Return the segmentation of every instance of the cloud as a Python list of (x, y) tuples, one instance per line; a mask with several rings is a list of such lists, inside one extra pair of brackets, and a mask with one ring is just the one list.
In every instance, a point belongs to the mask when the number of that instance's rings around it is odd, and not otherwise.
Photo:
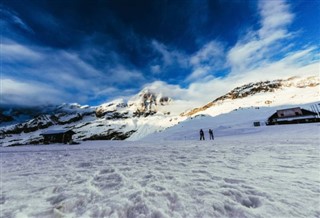
[(189, 61), (192, 68), (192, 73), (187, 77), (186, 81), (191, 81), (202, 80), (208, 76), (209, 75), (213, 75), (214, 77), (214, 73), (224, 68), (225, 56), (225, 49), (221, 42), (215, 41), (211, 41), (207, 43), (203, 46), (203, 47), (190, 57)]
[(1, 50), (2, 54), (5, 54), (2, 57), (4, 62), (10, 62), (23, 61), (32, 62), (41, 60), (42, 58), (40, 54), (25, 46), (13, 42), (8, 41), (10, 42), (2, 42), (1, 46)]
[[(193, 32), (186, 35), (181, 31), (181, 40), (174, 48), (173, 43), (179, 41), (176, 36), (170, 43), (170, 36), (161, 41), (159, 36), (152, 33), (145, 35), (130, 23), (122, 21), (114, 14), (108, 15), (111, 21), (106, 23), (111, 32), (104, 32), (99, 25), (86, 25), (82, 29), (72, 15), (67, 22), (63, 22), (59, 14), (52, 11), (40, 10), (37, 5), (35, 13), (26, 15), (29, 23), (25, 22), (18, 13), (1, 8), (0, 13), (5, 14), (5, 19), (0, 21), (0, 26), (7, 30), (2, 39), (2, 61), (3, 65), (2, 80), (16, 88), (10, 92), (10, 87), (5, 85), (4, 99), (8, 102), (30, 104), (37, 103), (69, 101), (89, 104), (121, 97), (127, 98), (131, 95), (135, 94), (145, 85), (162, 91), (175, 99), (175, 104), (182, 108), (192, 108), (208, 102), (226, 93), (236, 86), (242, 85), (248, 82), (281, 78), (304, 73), (304, 69), (310, 73), (315, 70), (319, 61), (318, 47), (310, 45), (300, 48), (294, 42), (298, 33), (289, 32), (290, 25), (293, 23), (295, 15), (290, 11), (290, 5), (284, 1), (260, 1), (257, 6), (257, 11), (259, 15), (258, 27), (252, 26), (245, 29), (245, 34), (239, 36), (238, 40), (231, 44), (231, 40), (216, 37), (208, 38), (208, 34), (198, 35), (195, 40), (187, 37), (204, 31), (196, 31), (202, 27), (208, 27), (210, 16), (207, 5), (203, 4), (197, 13), (190, 9), (194, 16), (203, 15), (194, 24), (192, 28), (185, 26), (186, 32)], [(21, 30), (32, 32), (30, 26), (39, 31), (35, 34), (21, 34)], [(179, 50), (178, 44), (186, 47)], [(182, 11), (187, 15), (190, 11)], [(43, 97), (43, 93), (51, 98)], [(94, 18), (104, 18), (100, 15)], [(198, 46), (198, 50), (193, 50)], [(52, 35), (56, 33), (61, 35)]]
[[(103, 96), (107, 89), (119, 90), (118, 86), (132, 91), (132, 87), (124, 87), (128, 84), (132, 86), (139, 87), (144, 81), (144, 77), (142, 73), (133, 67), (124, 60), (114, 48), (106, 52), (106, 47), (104, 46), (97, 48), (94, 42), (101, 39), (104, 35), (100, 34), (83, 38), (84, 42), (80, 48), (74, 49), (64, 49), (41, 45), (37, 45), (34, 41), (26, 36), (19, 34), (15, 26), (22, 28), (31, 30), (25, 22), (20, 18), (16, 12), (0, 7), (0, 13), (5, 19), (1, 21), (0, 26), (6, 29), (6, 34), (3, 35), (1, 44), (2, 78), (2, 83), (6, 83), (3, 87), (4, 91), (3, 98), (6, 104), (21, 104), (28, 105), (54, 103), (59, 104), (63, 102), (77, 101), (80, 103), (88, 103), (88, 100), (92, 102), (115, 97), (113, 95)], [(31, 17), (36, 24), (47, 25), (48, 31), (55, 31), (64, 28), (56, 18), (45, 11), (37, 11)], [(8, 92), (9, 88), (7, 82), (15, 86), (12, 87), (20, 87), (19, 92)], [(96, 60), (89, 57), (96, 57), (108, 61), (99, 65)], [(130, 93), (123, 89), (123, 93)], [(119, 91), (114, 93), (122, 94)], [(49, 95), (48, 92), (53, 93)], [(46, 95), (49, 97), (42, 97)]]
[[(305, 76), (303, 77), (319, 75), (320, 61), (305, 65), (297, 65), (291, 64), (295, 61), (300, 59), (295, 59), (296, 53), (295, 53), (282, 60), (275, 62), (271, 65), (255, 69), (244, 74), (231, 75), (223, 78), (212, 78), (211, 80), (203, 81), (199, 81), (192, 83), (187, 88), (182, 88), (178, 85), (172, 85), (162, 81), (157, 81), (153, 83), (144, 85), (145, 87), (156, 92), (159, 92), (174, 99), (170, 109), (173, 113), (179, 114), (184, 111), (199, 107), (210, 102), (223, 95), (235, 88), (252, 82), (256, 82), (279, 79), (292, 77), (293, 76)], [(300, 51), (303, 53), (309, 51)]]
[(142, 73), (136, 70), (131, 70), (123, 66), (120, 66), (120, 65), (110, 70), (109, 81), (113, 83), (122, 83), (120, 84), (132, 83), (132, 81), (135, 81), (137, 83), (141, 83), (145, 81), (145, 79)]
[(192, 66), (207, 65), (218, 65), (216, 60), (214, 59), (222, 59), (224, 55), (224, 48), (221, 43), (220, 43), (217, 41), (211, 41), (206, 44), (190, 58), (190, 62)]
[(31, 82), (30, 81), (26, 82), (18, 81), (14, 79), (6, 78), (1, 79), (1, 104), (5, 105), (7, 104), (11, 104), (24, 105), (33, 106), (41, 104), (50, 104), (60, 102), (62, 102), (68, 98), (65, 93), (61, 93), (56, 87), (41, 83)]
[(277, 48), (282, 45), (277, 44), (282, 40), (287, 38), (291, 36), (287, 29), (289, 24), (293, 21), (294, 16), (289, 10), (289, 5), (282, 1), (263, 1), (265, 0), (259, 2), (259, 11), (261, 18), (260, 29), (256, 31), (249, 31), (246, 36), (236, 43), (236, 44), (228, 53), (227, 59), (232, 69), (232, 73), (237, 73), (245, 71), (257, 67), (264, 59), (264, 62), (273, 55), (272, 52), (278, 52)]
[(188, 66), (187, 65), (187, 57), (181, 51), (168, 48), (166, 45), (155, 40), (152, 40), (151, 45), (154, 50), (160, 54), (161, 54), (162, 66), (165, 67), (175, 64), (177, 64), (182, 67)]
[[(9, 82), (17, 87), (21, 83), (20, 91), (10, 93), (6, 84), (4, 94), (6, 103), (17, 104), (34, 104), (34, 102), (46, 104), (47, 102), (60, 104), (63, 99), (64, 102), (75, 101), (83, 103), (89, 99), (94, 99), (103, 98), (102, 94), (106, 92), (107, 86), (110, 90), (133, 82), (137, 86), (145, 81), (144, 76), (138, 71), (119, 64), (111, 68), (104, 72), (89, 64), (79, 57), (79, 55), (73, 52), (56, 49), (32, 46), (32, 48), (26, 45), (20, 44), (11, 40), (4, 40), (2, 47), (3, 65), (2, 74), (4, 79), (3, 82)], [(54, 90), (56, 94), (49, 95), (38, 87), (46, 87), (50, 90)], [(31, 96), (38, 99), (33, 101)], [(47, 95), (49, 99), (43, 97), (43, 95)], [(23, 83), (18, 81), (23, 80)], [(26, 91), (22, 90), (29, 89)]]
[[(189, 57), (189, 62), (193, 72), (186, 79), (189, 83), (188, 87), (180, 90), (176, 88), (181, 95), (176, 97), (184, 102), (188, 101), (190, 104), (184, 104), (185, 109), (190, 109), (209, 102), (220, 96), (225, 94), (234, 88), (251, 82), (255, 82), (285, 78), (296, 76), (319, 75), (320, 64), (319, 59), (319, 55), (317, 55), (318, 47), (314, 46), (308, 46), (296, 50), (294, 42), (291, 41), (293, 33), (288, 31), (289, 25), (293, 22), (294, 16), (290, 11), (290, 6), (283, 1), (260, 1), (258, 8), (260, 15), (260, 28), (255, 31), (251, 29), (232, 46), (227, 50), (220, 41), (210, 41), (203, 45), (199, 50)], [(220, 70), (230, 71), (224, 77), (218, 77), (213, 76)], [(226, 60), (226, 65), (223, 64)], [(163, 87), (167, 85), (162, 84)]]
[(261, 17), (261, 28), (259, 31), (259, 35), (261, 38), (265, 38), (269, 37), (269, 34), (283, 28), (285, 29), (288, 25), (292, 23), (294, 16), (291, 12), (290, 14), (290, 8), (288, 4), (287, 4), (283, 1), (277, 0), (279, 1), (270, 1), (264, 0), (259, 2), (259, 10)]
[(16, 12), (13, 11), (8, 9), (1, 5), (0, 6), (0, 15), (3, 20), (0, 22), (0, 26), (1, 28), (5, 28), (8, 24), (14, 25), (25, 31), (32, 33), (34, 33), (34, 32), (29, 25), (28, 25), (23, 21), (20, 19)]

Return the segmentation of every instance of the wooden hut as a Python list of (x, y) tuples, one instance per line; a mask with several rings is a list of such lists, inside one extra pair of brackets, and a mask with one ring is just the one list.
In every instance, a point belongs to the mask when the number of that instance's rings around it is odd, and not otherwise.
[(68, 143), (72, 141), (72, 137), (75, 133), (74, 131), (70, 130), (50, 130), (41, 134), (44, 138), (44, 142), (45, 144), (56, 143), (64, 143), (64, 144)]

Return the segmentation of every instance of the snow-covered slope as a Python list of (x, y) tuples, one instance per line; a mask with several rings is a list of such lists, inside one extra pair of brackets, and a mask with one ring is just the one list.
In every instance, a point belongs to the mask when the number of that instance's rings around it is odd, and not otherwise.
[[(212, 129), (214, 133), (215, 137), (232, 136), (236, 136), (238, 135), (244, 137), (248, 134), (260, 135), (266, 139), (269, 135), (268, 131), (272, 129), (272, 127), (264, 125), (268, 118), (279, 109), (288, 108), (298, 105), (282, 105), (280, 106), (252, 107), (236, 109), (227, 113), (222, 113), (216, 116), (205, 115), (203, 114), (191, 117), (174, 126), (153, 134), (147, 136), (141, 140), (147, 141), (176, 140), (199, 140), (199, 130), (203, 128), (207, 140), (209, 137), (208, 130)], [(317, 105), (320, 109), (320, 101), (307, 104), (299, 104), (300, 107), (311, 110), (311, 106)], [(261, 127), (254, 127), (253, 122), (260, 122)]]
[(234, 89), (228, 93), (203, 106), (183, 113), (182, 116), (193, 116), (199, 114), (208, 114), (212, 116), (232, 111), (232, 110), (243, 107), (258, 106), (276, 106), (288, 104), (301, 104), (318, 101), (320, 94), (320, 80), (319, 76), (311, 76), (306, 78), (294, 77), (284, 80), (278, 80), (247, 84), (243, 86)]
[[(156, 138), (149, 142), (103, 141), (89, 141), (76, 145), (27, 146), (0, 148), (2, 172), (1, 182), (2, 194), (0, 198), (0, 213), (4, 217), (100, 217), (117, 218), (150, 217), (169, 218), (220, 217), (233, 218), (238, 217), (259, 218), (320, 217), (319, 204), (320, 163), (319, 148), (319, 124), (281, 125), (247, 129), (243, 128), (235, 134), (235, 130), (228, 130), (232, 120), (246, 111), (237, 111), (230, 117), (220, 117), (226, 124), (217, 135), (215, 141), (182, 140), (178, 141), (160, 141)], [(206, 119), (197, 119), (199, 126), (210, 125)]]

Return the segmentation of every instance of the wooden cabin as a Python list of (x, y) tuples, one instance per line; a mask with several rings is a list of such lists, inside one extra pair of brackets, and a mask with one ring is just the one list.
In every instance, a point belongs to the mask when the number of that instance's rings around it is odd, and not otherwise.
[(72, 141), (72, 137), (75, 133), (74, 131), (70, 130), (50, 130), (41, 134), (44, 138), (44, 144), (57, 143), (64, 143), (64, 144), (68, 143)]
[(320, 122), (320, 118), (319, 118), (317, 113), (298, 107), (295, 108), (290, 108), (286, 109), (278, 110), (271, 116), (268, 118), (267, 125), (290, 124), (305, 123), (317, 122)]

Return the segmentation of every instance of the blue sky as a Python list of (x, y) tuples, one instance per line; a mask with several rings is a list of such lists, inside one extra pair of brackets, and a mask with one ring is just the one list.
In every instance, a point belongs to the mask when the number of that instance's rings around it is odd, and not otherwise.
[(218, 0), (119, 0), (115, 1), (85, 0), (57, 0), (53, 1), (33, 0), (4, 0), (0, 3), (1, 53), (1, 104), (35, 105), (40, 104), (59, 104), (63, 102), (77, 102), (83, 104), (96, 105), (120, 97), (126, 98), (137, 93), (146, 86), (162, 91), (178, 99), (188, 99), (204, 103), (233, 88), (247, 82), (278, 78), (307, 73), (319, 73), (320, 15), (320, 2), (309, 0), (292, 1), (274, 0), (270, 1)]

